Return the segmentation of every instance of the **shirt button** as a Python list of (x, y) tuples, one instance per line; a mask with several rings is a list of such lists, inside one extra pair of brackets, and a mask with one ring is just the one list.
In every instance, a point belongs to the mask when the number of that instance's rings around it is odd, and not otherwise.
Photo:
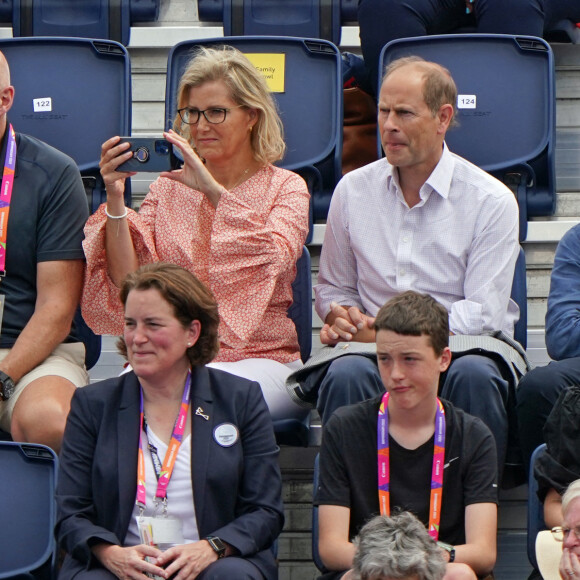
[(406, 237), (403, 237), (403, 242), (406, 243), (409, 241), (409, 237), (408, 236), (404, 236)]
[(401, 269), (399, 272), (400, 276), (405, 276), (406, 272), (404, 269)]

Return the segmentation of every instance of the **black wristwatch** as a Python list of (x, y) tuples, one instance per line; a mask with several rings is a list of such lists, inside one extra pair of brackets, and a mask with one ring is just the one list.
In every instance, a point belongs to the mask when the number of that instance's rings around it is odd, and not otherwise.
[(0, 371), (0, 400), (6, 401), (13, 395), (15, 388), (15, 384), (11, 377), (2, 371)]
[(438, 541), (437, 540), (437, 545), (441, 548), (449, 553), (449, 563), (450, 563), (454, 562), (455, 558), (455, 547), (451, 545), (444, 542)]
[(223, 558), (225, 557), (226, 547), (223, 541), (219, 537), (213, 536), (207, 536), (205, 539), (216, 553), (219, 559)]

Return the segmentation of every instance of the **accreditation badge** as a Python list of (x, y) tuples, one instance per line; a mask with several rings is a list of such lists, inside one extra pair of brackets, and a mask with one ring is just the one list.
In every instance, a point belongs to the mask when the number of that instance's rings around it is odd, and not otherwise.
[(161, 516), (152, 517), (150, 522), (154, 543), (161, 549), (170, 546), (182, 544), (184, 543), (182, 521), (176, 517), (159, 515)]

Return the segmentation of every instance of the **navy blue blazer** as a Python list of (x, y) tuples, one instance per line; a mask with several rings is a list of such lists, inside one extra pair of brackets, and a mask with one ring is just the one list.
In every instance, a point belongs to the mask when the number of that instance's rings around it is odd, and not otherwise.
[[(276, 563), (270, 547), (281, 531), (284, 522), (278, 454), (270, 416), (258, 383), (202, 366), (192, 370), (191, 418), (192, 422), (192, 485), (199, 536), (216, 535), (237, 549), (242, 557), (254, 563), (268, 580), (278, 578)], [(135, 504), (140, 412), (139, 384), (135, 373), (127, 374), (78, 389), (73, 397), (60, 455), (57, 491), (57, 540), (68, 554), (59, 578), (71, 578), (81, 570), (99, 565), (89, 548), (100, 541), (123, 545)], [(219, 445), (214, 436), (214, 429), (224, 423), (233, 423), (240, 433), (237, 441), (230, 447)], [(194, 413), (200, 406), (208, 420)]]

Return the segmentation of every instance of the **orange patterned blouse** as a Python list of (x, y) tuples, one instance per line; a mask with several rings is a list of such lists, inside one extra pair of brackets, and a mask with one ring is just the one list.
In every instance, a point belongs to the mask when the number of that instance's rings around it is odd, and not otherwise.
[[(309, 194), (304, 180), (295, 173), (269, 165), (261, 169), (246, 181), (231, 191), (223, 193), (217, 207), (213, 207), (202, 193), (165, 178), (158, 178), (152, 185), (138, 213), (128, 209), (128, 220), (133, 241), (140, 264), (162, 261), (178, 264), (192, 272), (212, 290), (217, 301), (220, 315), (220, 351), (215, 361), (233, 362), (248, 358), (268, 358), (284, 363), (299, 360), (298, 343), (294, 324), (286, 315), (292, 299), (291, 285), (296, 273), (296, 262), (301, 253), (308, 229)], [(124, 318), (118, 290), (108, 275), (105, 251), (105, 217), (104, 204), (86, 221), (84, 246), (87, 263), (81, 307), (85, 321), (98, 334), (123, 334)]]

